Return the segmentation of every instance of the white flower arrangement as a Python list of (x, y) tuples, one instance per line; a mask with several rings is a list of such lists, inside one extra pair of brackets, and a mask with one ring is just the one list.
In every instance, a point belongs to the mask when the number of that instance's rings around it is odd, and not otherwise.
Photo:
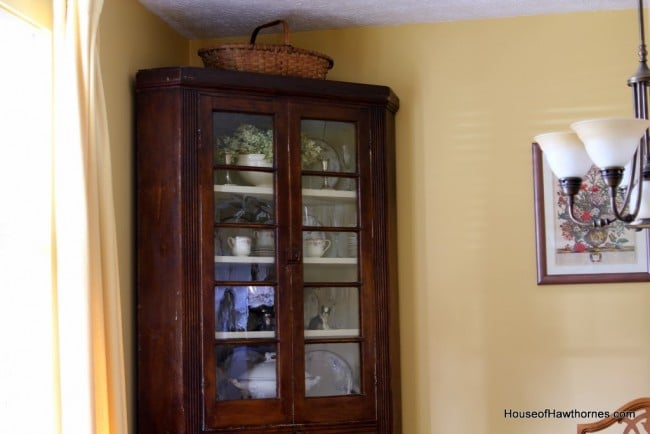
[[(271, 129), (265, 130), (250, 124), (241, 124), (232, 135), (217, 138), (217, 157), (220, 162), (224, 162), (226, 153), (231, 155), (234, 162), (238, 155), (249, 154), (263, 154), (266, 161), (272, 162), (273, 158), (273, 132)], [(316, 141), (310, 138), (306, 134), (301, 134), (301, 156), (303, 168), (309, 166), (322, 160), (323, 156), (324, 150)]]

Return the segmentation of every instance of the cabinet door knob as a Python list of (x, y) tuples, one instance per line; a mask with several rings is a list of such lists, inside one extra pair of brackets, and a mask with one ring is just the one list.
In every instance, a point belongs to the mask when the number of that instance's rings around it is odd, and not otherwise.
[[(302, 258), (302, 250), (297, 248), (293, 249), (292, 248), (289, 255), (289, 259), (290, 263), (295, 264), (300, 263)], [(305, 433), (301, 433), (299, 434), (303, 434)]]

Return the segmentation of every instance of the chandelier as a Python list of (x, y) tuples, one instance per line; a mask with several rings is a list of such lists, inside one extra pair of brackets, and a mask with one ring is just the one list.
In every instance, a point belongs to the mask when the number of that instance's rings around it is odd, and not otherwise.
[[(581, 121), (571, 124), (571, 132), (554, 132), (537, 135), (534, 140), (538, 143), (554, 175), (558, 178), (561, 191), (566, 198), (570, 217), (574, 223), (583, 226), (603, 227), (620, 220), (629, 228), (639, 230), (650, 227), (650, 156), (648, 128), (650, 124), (648, 117), (648, 83), (650, 83), (650, 70), (647, 65), (647, 51), (645, 42), (643, 12), (643, 0), (638, 0), (638, 16), (640, 41), (639, 50), (639, 66), (636, 72), (628, 81), (628, 86), (632, 88), (633, 98), (634, 118), (604, 118)], [(593, 165), (597, 167), (609, 192), (611, 215), (588, 222), (581, 221), (574, 216), (574, 200), (582, 186), (583, 177)]]

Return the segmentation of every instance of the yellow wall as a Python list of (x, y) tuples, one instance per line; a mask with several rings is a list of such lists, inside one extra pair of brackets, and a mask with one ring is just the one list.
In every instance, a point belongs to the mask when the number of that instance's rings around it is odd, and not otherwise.
[(129, 398), (128, 404), (130, 432), (135, 433), (135, 272), (134, 268), (135, 256), (134, 247), (135, 243), (134, 224), (135, 220), (134, 197), (134, 148), (134, 99), (133, 84), (136, 71), (140, 69), (183, 64), (187, 63), (188, 41), (183, 38), (134, 0), (105, 0), (100, 26), (100, 45), (103, 81), (105, 89), (111, 145), (115, 203), (117, 218), (119, 262), (123, 312), (125, 352)]
[[(565, 127), (573, 120), (593, 117), (630, 115), (630, 95), (624, 81), (636, 70), (636, 23), (633, 11), (623, 11), (299, 33), (291, 35), (293, 44), (330, 54), (336, 63), (328, 78), (390, 85), (402, 99), (397, 119), (397, 155), (403, 385), (405, 434), (452, 433), (542, 433), (573, 432), (580, 419), (505, 420), (504, 409), (609, 410), (630, 399), (650, 394), (649, 284), (621, 284), (536, 286), (535, 247), (530, 141), (536, 133)], [(124, 303), (126, 314), (127, 357), (133, 362), (133, 166), (132, 77), (136, 69), (169, 64), (197, 63), (196, 49), (211, 42), (195, 42), (188, 44), (131, 0), (107, 0), (102, 21), (102, 51), (113, 151)], [(133, 389), (133, 373), (130, 369), (129, 384)]]

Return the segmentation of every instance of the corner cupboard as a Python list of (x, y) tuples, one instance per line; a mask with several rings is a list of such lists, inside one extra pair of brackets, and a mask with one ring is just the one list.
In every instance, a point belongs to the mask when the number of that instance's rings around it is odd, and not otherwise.
[(400, 433), (400, 395), (396, 257), (394, 117), (399, 99), (388, 87), (188, 67), (172, 67), (139, 71), (136, 80), (137, 136), (137, 417), (139, 434), (268, 433)]

